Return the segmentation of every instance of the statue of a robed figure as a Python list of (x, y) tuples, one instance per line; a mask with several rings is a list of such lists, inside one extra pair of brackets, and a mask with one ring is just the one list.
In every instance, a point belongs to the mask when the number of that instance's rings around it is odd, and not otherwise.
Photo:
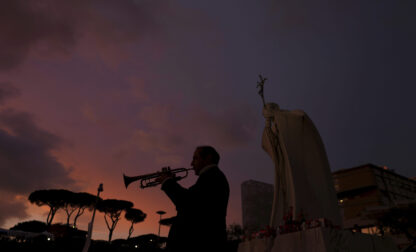
[(273, 103), (267, 103), (263, 109), (263, 115), (266, 119), (266, 123), (262, 139), (262, 146), (274, 162), (274, 192), (273, 206), (271, 215), (270, 226), (277, 227), (282, 221), (284, 216), (292, 211), (295, 219), (301, 213), (311, 219), (322, 218), (324, 217), (330, 221), (336, 226), (341, 226), (341, 218), (328, 160), (324, 146), (320, 136), (316, 128), (311, 120), (305, 112), (299, 110), (293, 111), (281, 110), (277, 104)]
[[(258, 83), (259, 91), (263, 104), (263, 115), (265, 119), (265, 126), (262, 138), (262, 149), (272, 158), (274, 169), (274, 193), (270, 223), (268, 235), (247, 240), (239, 244), (238, 252), (293, 252), (314, 251), (318, 252), (339, 251), (379, 252), (390, 251), (398, 251), (391, 240), (370, 235), (353, 233), (348, 230), (342, 230), (342, 218), (338, 204), (329, 164), (325, 148), (319, 133), (312, 121), (306, 113), (300, 110), (282, 110), (276, 103), (265, 103), (263, 88), (266, 79), (261, 76)], [(298, 225), (306, 220), (314, 220), (307, 225)], [(281, 227), (286, 227), (289, 221), (289, 230), (282, 230)]]
[(332, 222), (334, 225), (341, 226), (341, 218), (328, 160), (324, 146), (318, 131), (311, 120), (304, 111), (297, 110), (293, 111), (283, 110), (275, 103), (266, 103), (264, 97), (264, 84), (267, 79), (260, 75), (260, 80), (257, 85), (263, 104), (263, 115), (265, 119), (265, 126), (262, 139), (262, 148), (266, 151), (273, 161), (274, 165), (274, 193), (273, 204), (270, 222), (270, 227), (278, 227), (285, 215), (291, 214), (295, 217), (301, 214), (313, 219), (324, 217)]

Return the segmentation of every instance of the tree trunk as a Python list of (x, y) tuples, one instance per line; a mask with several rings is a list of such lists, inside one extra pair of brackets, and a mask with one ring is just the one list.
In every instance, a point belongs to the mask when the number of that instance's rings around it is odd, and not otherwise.
[(74, 212), (76, 210), (72, 208), (72, 210), (65, 209), (65, 210), (67, 214), (67, 224), (66, 224), (69, 228), (69, 224), (70, 218)]
[(67, 225), (69, 228), (69, 222), (71, 214), (70, 216), (68, 213), (67, 218)]
[(55, 214), (57, 210), (58, 209), (52, 208), (51, 207), (50, 214), (48, 214), (48, 216), (47, 225), (50, 226), (54, 217)]
[(110, 229), (109, 232), (109, 240), (107, 241), (111, 242), (112, 236), (114, 229)]
[(51, 207), (47, 217), (46, 223), (49, 227), (49, 219), (51, 215), (52, 211), (52, 209)]
[(76, 227), (76, 223), (79, 216), (81, 216), (84, 212), (85, 208), (79, 208), (77, 213), (76, 214), (74, 218), (74, 222), (73, 226)]
[(130, 238), (132, 233), (133, 233), (134, 229), (133, 227), (133, 223), (132, 221), (131, 227), (129, 229), (129, 234), (127, 238), (128, 240)]

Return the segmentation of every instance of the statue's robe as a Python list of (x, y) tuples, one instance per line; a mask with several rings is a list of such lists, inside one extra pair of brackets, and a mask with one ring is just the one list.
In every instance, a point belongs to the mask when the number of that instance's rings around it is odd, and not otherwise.
[[(326, 153), (320, 135), (309, 117), (302, 111), (290, 111), (280, 110), (276, 104), (268, 103), (263, 111), (263, 115), (266, 119), (266, 125), (262, 140), (262, 147), (272, 158), (275, 168), (275, 188), (272, 214), (270, 223), (273, 228), (281, 224), (283, 217), (292, 207), (295, 215), (301, 211), (305, 214), (307, 219), (324, 218), (329, 220), (335, 225), (341, 225), (341, 219), (332, 178)], [(314, 251), (318, 252), (341, 251), (376, 252), (398, 251), (397, 247), (393, 241), (387, 237), (382, 238), (374, 235), (355, 233), (350, 233), (352, 231), (333, 228), (319, 227), (265, 238), (248, 240), (239, 244), (238, 252), (293, 252)]]
[(262, 141), (262, 147), (270, 156), (274, 162), (275, 170), (275, 187), (272, 211), (270, 225), (276, 227), (281, 224), (284, 216), (293, 208), (293, 216), (295, 219), (300, 212), (304, 213), (307, 219), (324, 218), (328, 219), (335, 225), (341, 226), (342, 222), (328, 160), (324, 146), (320, 136), (316, 128), (310, 118), (302, 111), (292, 111), (280, 110), (277, 104), (268, 103), (264, 109), (263, 114), (266, 119), (266, 126), (264, 130)]

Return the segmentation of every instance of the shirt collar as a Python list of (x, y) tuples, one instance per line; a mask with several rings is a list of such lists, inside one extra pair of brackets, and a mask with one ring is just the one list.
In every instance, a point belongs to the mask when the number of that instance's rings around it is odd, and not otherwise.
[(199, 172), (199, 176), (200, 175), (209, 170), (212, 168), (217, 167), (217, 165), (215, 164), (210, 164), (212, 165), (208, 165), (201, 169), (201, 171)]

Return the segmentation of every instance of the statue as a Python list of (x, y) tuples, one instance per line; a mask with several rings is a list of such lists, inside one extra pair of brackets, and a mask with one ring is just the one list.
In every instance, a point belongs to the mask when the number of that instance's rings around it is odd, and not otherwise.
[(375, 235), (363, 234), (340, 229), (333, 226), (342, 226), (340, 213), (327, 157), (323, 143), (317, 129), (307, 114), (299, 110), (293, 111), (281, 110), (277, 104), (264, 102), (264, 83), (266, 79), (260, 75), (260, 82), (258, 82), (259, 92), (263, 102), (263, 115), (266, 119), (266, 123), (262, 138), (262, 147), (273, 160), (275, 173), (273, 205), (270, 222), (271, 229), (276, 230), (284, 219), (291, 222), (297, 218), (314, 220), (323, 218), (330, 221), (329, 225), (320, 225), (308, 228), (297, 229), (287, 232), (278, 231), (275, 236), (271, 235), (245, 241), (239, 244), (238, 252), (292, 252), (315, 251), (323, 252), (336, 251), (378, 252), (393, 251), (398, 252), (397, 247), (392, 240), (385, 237), (381, 238)]
[(307, 114), (300, 110), (293, 111), (281, 110), (276, 103), (264, 103), (263, 87), (265, 78), (261, 77), (261, 94), (264, 106), (263, 111), (263, 115), (266, 119), (266, 123), (262, 139), (262, 147), (272, 159), (274, 163), (275, 172), (274, 195), (273, 204), (270, 222), (270, 226), (277, 227), (282, 222), (284, 215), (291, 211), (295, 217), (301, 212), (307, 215), (309, 219), (321, 218), (325, 218), (331, 221), (333, 225), (341, 226), (341, 218), (331, 173), (328, 160), (323, 143), (317, 129)]

